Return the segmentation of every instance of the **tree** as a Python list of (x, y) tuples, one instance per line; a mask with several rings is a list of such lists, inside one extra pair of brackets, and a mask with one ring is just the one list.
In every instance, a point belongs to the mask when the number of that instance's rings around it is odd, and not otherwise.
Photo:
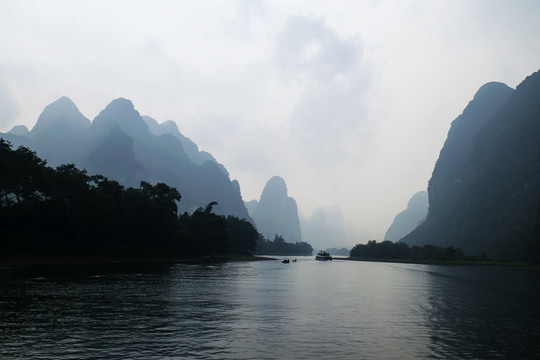
[(249, 222), (233, 217), (218, 216), (212, 212), (218, 202), (211, 202), (204, 208), (199, 208), (192, 215), (185, 213), (178, 217), (178, 204), (182, 197), (178, 190), (163, 183), (151, 184), (142, 180), (139, 188), (125, 188), (117, 182), (100, 175), (89, 176), (85, 170), (80, 170), (72, 164), (59, 165), (56, 169), (51, 168), (33, 152), (23, 146), (14, 151), (9, 143), (0, 138), (0, 254), (15, 254), (97, 256), (109, 255), (118, 256), (161, 256), (249, 254), (253, 251), (258, 233)]
[(211, 202), (204, 208), (199, 208), (191, 215), (184, 213), (180, 218), (180, 225), (182, 230), (189, 240), (186, 244), (189, 252), (193, 254), (205, 254), (222, 255), (226, 253), (228, 246), (229, 234), (227, 230), (227, 221), (225, 217), (216, 215), (211, 211), (218, 202)]
[(259, 234), (259, 238), (257, 240), (256, 249), (255, 253), (259, 254), (274, 255), (312, 255), (313, 249), (311, 245), (305, 242), (287, 243), (283, 237), (283, 236), (275, 234), (274, 240), (272, 241), (267, 240)]
[(47, 196), (48, 189), (48, 185), (46, 181), (48, 170), (45, 166), (46, 162), (38, 157), (36, 153), (21, 145), (17, 150), (12, 150), (11, 144), (3, 139), (0, 139), (0, 206), (11, 206), (15, 204), (20, 204), (24, 201), (35, 203), (42, 200)]
[(414, 246), (410, 249), (407, 244), (400, 242), (394, 243), (390, 241), (384, 241), (378, 244), (375, 240), (371, 240), (366, 244), (358, 244), (353, 247), (350, 252), (350, 257), (370, 259), (384, 259), (391, 260), (396, 259), (431, 260), (460, 260), (465, 258), (462, 249), (452, 247), (444, 248), (437, 246), (427, 244), (422, 247)]
[(256, 245), (256, 241), (259, 235), (254, 226), (249, 222), (244, 219), (240, 219), (237, 217), (228, 215), (227, 218), (227, 228), (229, 235), (229, 247), (228, 252), (232, 254), (236, 254), (251, 255), (255, 251)]
[(176, 188), (167, 185), (163, 183), (158, 183), (154, 186), (149, 183), (145, 181), (141, 181), (140, 185), (143, 193), (153, 201), (161, 208), (170, 212), (176, 217), (178, 210), (177, 202), (181, 201), (181, 195)]

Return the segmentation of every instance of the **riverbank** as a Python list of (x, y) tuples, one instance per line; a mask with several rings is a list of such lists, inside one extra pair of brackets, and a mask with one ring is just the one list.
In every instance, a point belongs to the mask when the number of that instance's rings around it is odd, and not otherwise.
[(175, 257), (136, 257), (132, 256), (128, 257), (116, 256), (89, 257), (73, 256), (36, 256), (30, 255), (10, 256), (0, 255), (0, 267), (10, 267), (40, 265), (68, 265), (101, 264), (141, 263), (217, 263), (235, 261), (248, 261), (277, 260), (274, 258), (259, 256), (237, 255), (215, 256), (197, 256)]

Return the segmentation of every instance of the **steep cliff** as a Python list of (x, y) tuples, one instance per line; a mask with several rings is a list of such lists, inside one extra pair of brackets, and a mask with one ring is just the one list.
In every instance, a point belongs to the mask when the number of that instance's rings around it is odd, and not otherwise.
[(405, 236), (425, 221), (428, 209), (428, 193), (425, 191), (420, 191), (413, 195), (409, 201), (405, 210), (396, 215), (393, 222), (387, 231), (383, 239), (395, 242), (399, 240)]
[[(502, 260), (538, 262), (540, 258), (540, 250), (538, 228), (540, 191), (540, 71), (526, 78), (508, 97), (504, 86), (489, 84), (482, 88), (458, 119), (453, 123), (429, 184), (429, 210), (426, 222), (401, 240), (413, 245), (429, 243), (437, 245), (461, 247), (466, 253), (486, 256)], [(474, 121), (474, 126), (467, 128)]]
[(288, 196), (287, 189), (285, 182), (280, 176), (273, 176), (266, 184), (258, 203), (250, 203), (252, 210), (251, 214), (259, 232), (264, 236), (272, 240), (275, 235), (282, 235), (286, 242), (294, 243), (302, 241), (301, 236), (300, 224), (298, 214), (298, 208), (295, 200)]

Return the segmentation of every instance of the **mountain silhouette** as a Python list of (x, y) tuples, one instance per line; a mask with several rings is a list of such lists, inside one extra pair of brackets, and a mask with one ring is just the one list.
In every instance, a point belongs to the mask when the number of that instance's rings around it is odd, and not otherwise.
[(396, 216), (385, 234), (384, 239), (395, 242), (402, 238), (413, 230), (425, 220), (428, 209), (428, 195), (427, 191), (420, 191), (413, 195), (409, 201), (406, 209), (398, 214)]
[(460, 117), (454, 121), (429, 182), (429, 209), (426, 221), (401, 240), (412, 245), (431, 243), (435, 245), (460, 247), (468, 254), (478, 255), (483, 254), (494, 259), (515, 261), (540, 262), (540, 170), (540, 71), (526, 78), (514, 91), (508, 90), (503, 84), (491, 83), (482, 87)]
[(56, 166), (66, 163), (74, 163), (78, 161), (87, 142), (84, 135), (90, 127), (90, 120), (83, 115), (72, 101), (67, 97), (62, 97), (45, 107), (33, 128), (26, 134), (22, 134), (19, 145), (26, 145), (31, 142), (33, 151), (34, 150), (52, 166)]
[(355, 240), (351, 239), (346, 229), (345, 219), (340, 207), (336, 206), (330, 208), (326, 208), (320, 207), (314, 210), (308, 219), (301, 218), (301, 227), (303, 239), (311, 244), (316, 249), (325, 249), (333, 247), (350, 247), (349, 244)]
[(264, 236), (272, 240), (274, 235), (282, 235), (286, 242), (294, 243), (302, 241), (301, 236), (300, 224), (298, 214), (298, 208), (295, 200), (288, 196), (287, 188), (284, 179), (278, 176), (273, 176), (266, 184), (258, 202), (250, 202), (248, 206), (252, 209), (250, 213), (254, 221), (259, 232)]
[(148, 127), (142, 118), (139, 112), (135, 109), (133, 104), (129, 99), (119, 98), (114, 100), (101, 111), (92, 122), (92, 132), (99, 135), (108, 134), (113, 128), (118, 128), (127, 135), (133, 139), (136, 140), (148, 138), (151, 136)]
[(11, 130), (8, 131), (9, 134), (12, 134), (20, 136), (24, 136), (28, 135), (29, 131), (27, 127), (23, 125), (16, 125), (18, 126), (14, 126)]
[(120, 128), (115, 127), (108, 133), (99, 145), (88, 157), (86, 164), (86, 169), (92, 173), (98, 173), (110, 178), (115, 179), (123, 184), (131, 186), (137, 186), (141, 179), (145, 178), (147, 173), (141, 163), (137, 160), (133, 150), (133, 139), (120, 130)]
[(71, 99), (64, 96), (44, 108), (30, 134), (35, 137), (38, 134), (49, 133), (56, 136), (64, 136), (73, 135), (74, 132), (85, 130), (90, 127), (90, 122), (78, 109)]
[(199, 151), (197, 145), (181, 134), (173, 121), (159, 125), (156, 121), (143, 118), (130, 100), (122, 98), (116, 99), (106, 106), (91, 122), (81, 114), (74, 103), (68, 97), (63, 97), (44, 108), (31, 132), (26, 132), (21, 128), (15, 128), (8, 133), (0, 135), (15, 146), (24, 145), (33, 150), (50, 165), (57, 166), (66, 163), (72, 163), (92, 174), (99, 173), (118, 181), (125, 186), (138, 186), (141, 180), (152, 183), (163, 182), (178, 189), (182, 195), (178, 210), (191, 212), (214, 201), (219, 204), (213, 208), (215, 213), (221, 215), (232, 215), (252, 221), (243, 203), (238, 182), (230, 179), (225, 167), (218, 163), (212, 155)]
[(142, 116), (150, 131), (153, 135), (158, 136), (168, 134), (172, 135), (180, 140), (184, 148), (184, 150), (188, 156), (191, 162), (200, 165), (207, 161), (214, 161), (229, 177), (229, 174), (224, 166), (218, 163), (216, 159), (209, 153), (204, 151), (200, 151), (198, 147), (190, 138), (186, 137), (180, 132), (176, 123), (170, 120), (163, 122), (165, 123), (160, 124), (154, 119), (148, 116)]

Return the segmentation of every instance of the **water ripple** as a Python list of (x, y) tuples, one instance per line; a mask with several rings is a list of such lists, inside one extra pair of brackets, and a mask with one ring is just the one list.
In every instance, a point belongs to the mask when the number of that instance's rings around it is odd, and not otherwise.
[(540, 311), (537, 302), (539, 273), (531, 270), (499, 269), (354, 262), (316, 262), (311, 259), (299, 258), (298, 262), (287, 265), (276, 262), (245, 262), (211, 265), (166, 265), (50, 266), (0, 270), (0, 358), (5, 359), (81, 359), (271, 359), (286, 358), (303, 359), (324, 358), (347, 359), (453, 359), (540, 358)]

